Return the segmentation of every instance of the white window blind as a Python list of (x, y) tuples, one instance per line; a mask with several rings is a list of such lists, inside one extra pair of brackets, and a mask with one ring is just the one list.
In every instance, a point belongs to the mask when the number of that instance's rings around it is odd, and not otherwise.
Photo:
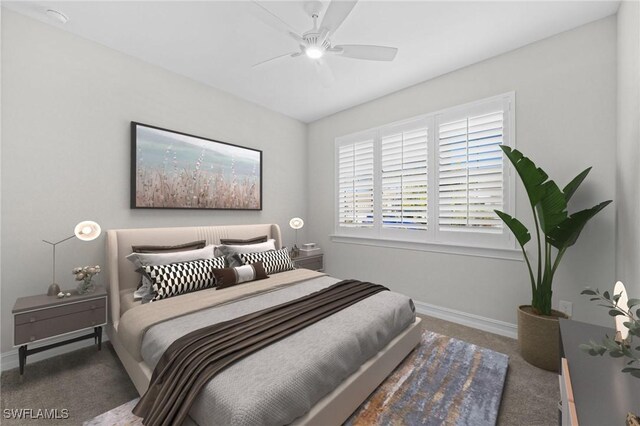
[(502, 210), (504, 201), (503, 156), (500, 146), (503, 142), (504, 126), (504, 113), (502, 109), (440, 124), (438, 145), (439, 149), (438, 188), (439, 201), (438, 218), (440, 230), (453, 230), (472, 229), (485, 232), (502, 232), (502, 221), (494, 214), (494, 209)]
[(336, 139), (336, 236), (380, 241), (383, 244), (400, 243), (412, 248), (419, 244), (438, 246), (463, 246), (469, 248), (512, 250), (516, 242), (493, 210), (500, 210), (513, 214), (515, 176), (500, 147), (504, 145), (514, 147), (515, 93), (507, 93), (478, 101), (388, 124)]
[(338, 223), (339, 227), (373, 227), (374, 205), (374, 139), (367, 139), (359, 142), (344, 144), (338, 147)]
[(421, 128), (405, 131), (396, 131), (381, 137), (381, 185), (382, 189), (381, 204), (382, 228), (399, 229), (426, 230), (428, 225), (427, 197), (428, 193), (428, 129), (423, 125)]

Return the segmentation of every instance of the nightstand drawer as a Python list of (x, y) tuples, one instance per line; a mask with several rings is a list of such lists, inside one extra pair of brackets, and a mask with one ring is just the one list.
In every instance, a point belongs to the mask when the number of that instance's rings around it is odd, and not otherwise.
[(48, 308), (35, 310), (19, 314), (15, 314), (15, 324), (18, 325), (31, 323), (61, 316), (69, 315), (81, 312), (101, 309), (105, 310), (106, 298), (102, 297), (102, 298), (84, 301)]
[(311, 256), (307, 258), (303, 257), (299, 257), (295, 258), (294, 263), (297, 268), (301, 268), (313, 270), (319, 270), (323, 269), (323, 259), (322, 254), (318, 256)]
[[(103, 306), (95, 309), (82, 311), (60, 316), (42, 321), (37, 321), (20, 324), (15, 324), (14, 344), (19, 345), (87, 328), (102, 325), (106, 323), (106, 310), (104, 306), (104, 299), (102, 299)], [(32, 313), (35, 314), (40, 312), (38, 311)], [(53, 310), (53, 308), (47, 310)]]

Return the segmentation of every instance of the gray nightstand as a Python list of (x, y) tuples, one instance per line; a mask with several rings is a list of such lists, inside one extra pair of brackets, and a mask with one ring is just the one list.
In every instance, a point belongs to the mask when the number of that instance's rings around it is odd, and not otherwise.
[[(102, 326), (107, 323), (107, 295), (104, 288), (98, 287), (94, 292), (81, 295), (74, 290), (69, 297), (59, 298), (55, 296), (40, 295), (20, 298), (16, 301), (12, 313), (14, 317), (14, 346), (19, 346), (19, 356), (20, 374), (23, 374), (27, 356), (63, 345), (86, 339), (93, 338), (99, 349), (101, 349), (102, 333)], [(94, 328), (92, 333), (63, 341), (27, 350), (27, 345), (47, 339), (90, 328)]]
[(292, 259), (294, 266), (298, 269), (308, 269), (318, 271), (323, 271), (324, 267), (323, 260), (323, 255), (321, 252), (320, 254), (308, 256), (299, 256)]

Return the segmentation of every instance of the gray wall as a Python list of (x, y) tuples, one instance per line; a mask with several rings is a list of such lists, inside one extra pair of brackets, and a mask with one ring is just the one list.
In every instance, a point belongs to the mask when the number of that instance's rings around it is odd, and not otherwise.
[(617, 237), (616, 256), (617, 262), (616, 277), (624, 282), (630, 297), (640, 297), (640, 167), (638, 163), (640, 159), (640, 3), (636, 1), (623, 1), (618, 12), (618, 101), (617, 107), (618, 115), (618, 137), (617, 192), (616, 197), (619, 201), (617, 214)]
[[(562, 185), (591, 164), (595, 168), (572, 201), (572, 209), (584, 208), (615, 197), (616, 133), (616, 17), (610, 17), (527, 46), (311, 123), (308, 130), (308, 179), (310, 194), (308, 209), (309, 237), (325, 248), (327, 272), (338, 277), (354, 277), (383, 283), (420, 301), (510, 323), (516, 323), (516, 307), (532, 300), (524, 262), (330, 242), (329, 236), (334, 231), (334, 139), (339, 136), (417, 115), (511, 91), (516, 91), (516, 146), (531, 157)], [(585, 229), (579, 243), (567, 253), (556, 277), (554, 300), (562, 299), (574, 302), (574, 319), (598, 322), (606, 321), (606, 315), (596, 309), (579, 293), (585, 286), (604, 287), (612, 285), (615, 275), (614, 245), (615, 207), (610, 206)], [(516, 212), (530, 226), (530, 212), (523, 189), (518, 181)]]
[[(1, 347), (3, 353), (12, 348), (12, 328), (11, 309), (16, 298), (45, 292), (51, 281), (51, 248), (40, 239), (58, 240), (71, 235), (76, 222), (87, 219), (95, 220), (105, 229), (115, 228), (246, 223), (280, 223), (285, 243), (292, 243), (294, 236), (288, 225), (289, 217), (306, 215), (305, 153), (306, 126), (302, 123), (86, 40), (6, 10), (2, 14), (2, 186)], [(129, 124), (131, 120), (142, 122), (263, 150), (263, 212), (149, 210), (129, 210), (130, 160)], [(70, 271), (73, 266), (104, 263), (104, 243), (102, 239), (87, 243), (74, 239), (58, 246), (57, 276), (60, 284), (68, 288), (74, 285)]]

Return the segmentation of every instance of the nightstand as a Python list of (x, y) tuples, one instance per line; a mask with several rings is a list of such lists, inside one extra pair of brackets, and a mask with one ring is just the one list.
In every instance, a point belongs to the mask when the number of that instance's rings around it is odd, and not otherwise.
[[(102, 326), (107, 323), (107, 295), (104, 288), (98, 287), (94, 292), (81, 295), (74, 290), (69, 297), (59, 298), (55, 296), (39, 295), (19, 298), (15, 303), (12, 313), (14, 317), (14, 346), (19, 346), (19, 358), (20, 374), (23, 374), (27, 356), (50, 349), (86, 339), (93, 338), (99, 349), (101, 349), (102, 335)], [(92, 333), (43, 346), (32, 349), (27, 349), (27, 345), (71, 333), (93, 328)]]
[(296, 269), (308, 269), (318, 271), (323, 271), (324, 267), (323, 260), (323, 255), (321, 252), (320, 254), (308, 256), (299, 256), (292, 259), (292, 261)]

